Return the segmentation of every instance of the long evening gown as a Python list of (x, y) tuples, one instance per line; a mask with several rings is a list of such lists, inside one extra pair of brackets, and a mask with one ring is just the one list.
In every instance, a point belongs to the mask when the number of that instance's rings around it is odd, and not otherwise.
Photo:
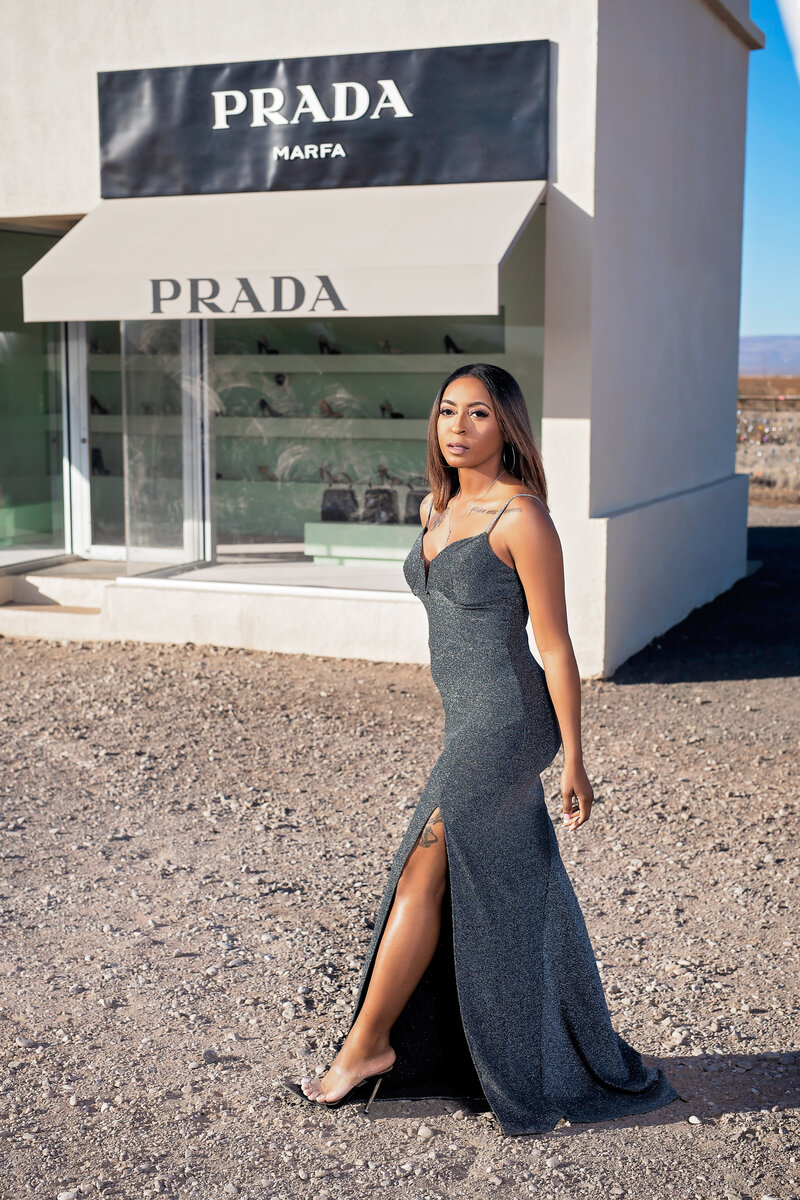
[(393, 1070), (382, 1081), (377, 1099), (453, 1098), (494, 1114), (505, 1136), (551, 1131), (561, 1117), (584, 1123), (653, 1110), (679, 1097), (661, 1069), (643, 1064), (640, 1054), (614, 1030), (582, 912), (560, 856), (554, 825), (547, 809), (540, 774), (554, 759), (562, 740), (544, 672), (530, 650), (526, 629), (528, 609), (520, 577), (492, 551), (488, 535), (505, 510), (505, 505), (483, 533), (449, 542), (428, 565), (422, 550), (425, 524), (404, 564), (405, 580), (427, 609), (431, 668), (445, 711), (444, 746), (396, 852), (376, 917), (352, 1013), (351, 1027), (361, 1008), (400, 874), (433, 810), (441, 809), (448, 866), (440, 939), (431, 961), (392, 1030), (390, 1039), (397, 1056)]

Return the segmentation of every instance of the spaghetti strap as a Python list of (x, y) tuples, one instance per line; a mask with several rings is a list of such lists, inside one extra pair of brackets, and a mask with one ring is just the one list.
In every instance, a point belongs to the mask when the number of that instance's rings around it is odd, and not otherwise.
[(485, 532), (488, 534), (503, 514), (511, 500), (520, 496), (530, 496), (537, 499), (539, 498), (532, 493), (518, 493), (510, 497), (502, 508), (495, 516), (488, 527)]
[(432, 498), (429, 508), (425, 524), (425, 530), (427, 530), (429, 525), (430, 518), (434, 503)]

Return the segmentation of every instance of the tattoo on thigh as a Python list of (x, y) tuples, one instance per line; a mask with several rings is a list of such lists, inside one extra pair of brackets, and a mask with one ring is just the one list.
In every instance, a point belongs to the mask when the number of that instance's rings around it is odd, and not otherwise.
[(420, 845), (427, 847), (438, 842), (439, 838), (435, 831), (434, 826), (440, 823), (443, 827), (443, 819), (438, 808), (427, 822), (420, 836)]

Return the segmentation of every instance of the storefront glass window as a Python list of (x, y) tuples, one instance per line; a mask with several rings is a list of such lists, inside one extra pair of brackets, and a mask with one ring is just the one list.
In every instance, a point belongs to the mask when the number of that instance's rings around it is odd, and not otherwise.
[(122, 356), (123, 448), (126, 544), (129, 569), (131, 564), (179, 564), (199, 559), (203, 549), (200, 427), (203, 417), (200, 355), (201, 323), (186, 321), (126, 321), (121, 324)]
[(459, 350), (474, 357), (502, 357), (504, 346), (503, 316), (489, 317), (309, 320), (209, 321), (214, 341), (209, 402), (213, 413), (217, 546), (241, 543), (294, 544), (300, 552), (310, 537), (307, 524), (329, 523), (370, 528), (375, 545), (393, 543), (378, 527), (419, 524), (419, 504), (424, 493), (425, 446), (430, 405), (443, 376), (456, 364)]
[(89, 411), (88, 421), (89, 437), (89, 467), (91, 478), (91, 540), (95, 545), (120, 546), (125, 544), (124, 506), (120, 327), (118, 322), (89, 322), (86, 327), (87, 347), (87, 380)]
[(40, 554), (64, 549), (64, 518), (61, 345), (59, 325), (23, 323), (21, 276), (58, 240), (53, 237), (0, 230), (0, 566), (35, 558)]

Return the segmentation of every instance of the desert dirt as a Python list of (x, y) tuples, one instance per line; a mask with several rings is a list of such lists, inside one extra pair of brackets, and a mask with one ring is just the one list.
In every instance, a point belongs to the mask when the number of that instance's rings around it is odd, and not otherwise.
[(262, 1200), (381, 1197), (624, 1197), (638, 1200), (800, 1198), (800, 1072), (798, 966), (797, 746), (800, 723), (800, 505), (750, 508), (749, 557), (764, 565), (632, 657), (610, 678), (583, 684), (583, 743), (596, 800), (589, 821), (571, 835), (560, 828), (559, 755), (543, 778), (561, 852), (583, 908), (615, 1028), (669, 1076), (686, 1099), (641, 1116), (590, 1125), (561, 1123), (551, 1134), (504, 1138), (493, 1115), (437, 1101), (375, 1102), (368, 1117), (354, 1104), (329, 1112), (287, 1093), (281, 1079), (323, 1073), (345, 1028), (374, 915), (394, 852), (441, 745), (442, 711), (428, 668), (201, 647), (0, 640), (0, 915), (0, 1197), (235, 1197)]

